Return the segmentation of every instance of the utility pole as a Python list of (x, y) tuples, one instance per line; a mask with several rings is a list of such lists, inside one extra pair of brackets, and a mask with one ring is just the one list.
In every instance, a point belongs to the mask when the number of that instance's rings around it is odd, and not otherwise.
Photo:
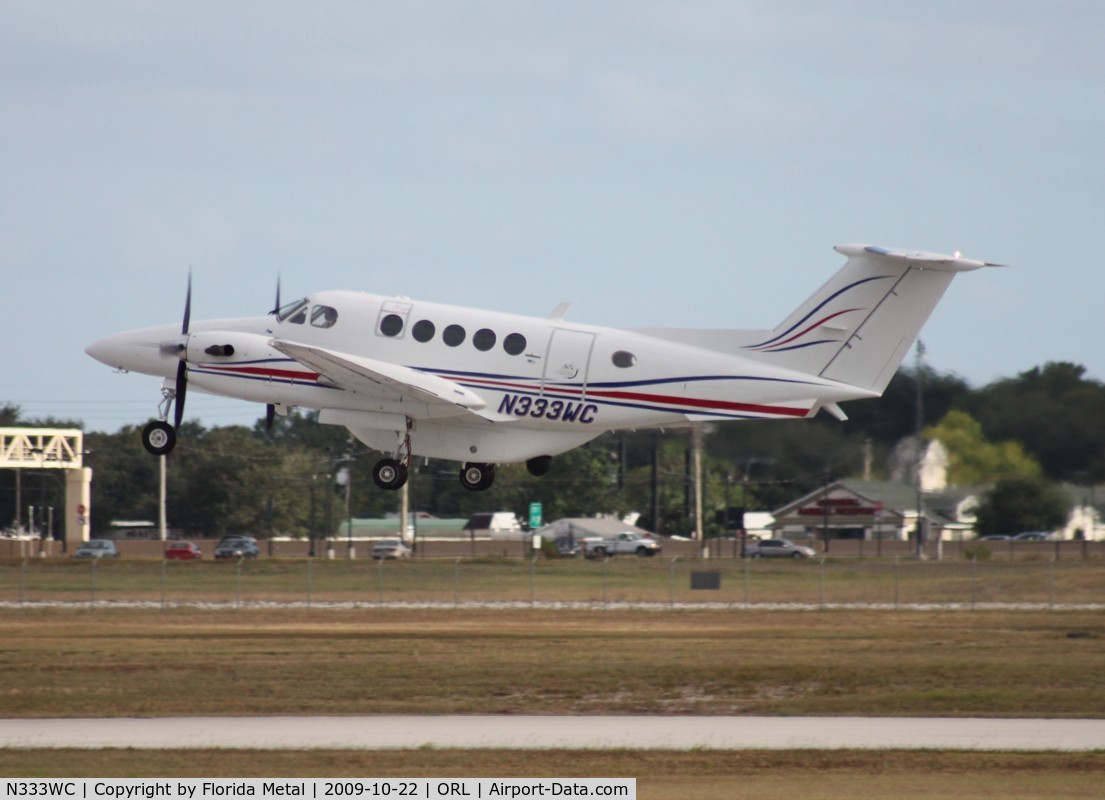
[(923, 491), (923, 472), (925, 456), (925, 449), (922, 436), (923, 424), (923, 383), (924, 379), (923, 364), (925, 349), (922, 341), (918, 338), (916, 348), (916, 436), (918, 448), (916, 472), (916, 511), (917, 515), (916, 526), (915, 558), (924, 560), (925, 528), (925, 513)]

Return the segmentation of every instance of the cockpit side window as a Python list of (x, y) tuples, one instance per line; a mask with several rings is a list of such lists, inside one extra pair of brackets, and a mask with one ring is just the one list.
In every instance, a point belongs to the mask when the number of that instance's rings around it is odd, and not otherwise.
[(336, 310), (332, 307), (320, 304), (313, 307), (311, 313), (311, 325), (320, 328), (330, 328), (337, 322), (338, 314)]
[[(276, 311), (276, 317), (278, 322), (283, 322), (292, 318), (298, 312), (306, 309), (309, 303), (308, 298), (302, 298), (284, 305)], [(301, 323), (304, 321), (305, 317), (290, 321)]]

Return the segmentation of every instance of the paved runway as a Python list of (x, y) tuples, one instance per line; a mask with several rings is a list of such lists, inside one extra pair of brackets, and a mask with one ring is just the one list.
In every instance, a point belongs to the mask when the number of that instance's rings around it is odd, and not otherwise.
[(264, 749), (411, 749), (419, 747), (493, 749), (674, 749), (919, 749), (1019, 751), (1070, 751), (1105, 750), (1105, 720), (1031, 719), (798, 717), (620, 716), (470, 716), (213, 717), (82, 719), (0, 719), (0, 748), (133, 748), (158, 749), (231, 748)]

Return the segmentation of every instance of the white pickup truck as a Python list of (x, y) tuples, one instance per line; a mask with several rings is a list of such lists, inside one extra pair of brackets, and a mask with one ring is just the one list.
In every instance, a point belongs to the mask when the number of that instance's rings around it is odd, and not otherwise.
[(585, 540), (585, 555), (589, 558), (603, 558), (620, 554), (634, 554), (641, 557), (649, 557), (659, 554), (662, 548), (659, 542), (653, 539), (634, 532), (621, 532), (610, 538), (598, 540)]

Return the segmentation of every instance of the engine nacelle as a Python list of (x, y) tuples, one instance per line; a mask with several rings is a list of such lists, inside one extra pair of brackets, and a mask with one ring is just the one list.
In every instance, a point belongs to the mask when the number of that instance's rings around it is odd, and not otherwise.
[(269, 358), (282, 358), (282, 355), (271, 349), (267, 344), (270, 337), (236, 331), (203, 331), (191, 334), (188, 338), (186, 360), (193, 365), (202, 364), (239, 363)]

